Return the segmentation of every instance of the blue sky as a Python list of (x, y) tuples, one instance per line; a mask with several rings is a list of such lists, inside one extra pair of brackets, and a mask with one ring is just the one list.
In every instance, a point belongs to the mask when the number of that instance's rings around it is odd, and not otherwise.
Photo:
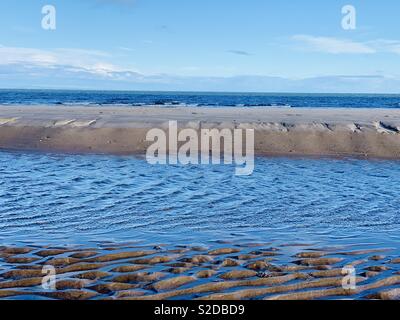
[[(346, 1), (288, 0), (139, 0), (1, 0), (0, 5), (0, 87), (77, 88), (101, 89), (163, 90), (250, 91), (356, 92), (400, 92), (400, 23), (398, 19), (400, 4), (397, 0), (350, 0)], [(57, 29), (53, 31), (42, 30), (42, 7), (47, 4), (54, 5), (57, 11)], [(355, 30), (343, 30), (342, 25), (342, 7), (349, 4), (356, 8), (357, 25)]]

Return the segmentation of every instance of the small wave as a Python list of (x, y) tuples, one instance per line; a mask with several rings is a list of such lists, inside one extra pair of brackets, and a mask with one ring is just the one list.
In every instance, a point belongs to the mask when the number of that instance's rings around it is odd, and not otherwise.
[(292, 106), (288, 104), (282, 103), (268, 103), (266, 104), (246, 104), (243, 106), (248, 107), (280, 107), (291, 108)]
[(388, 104), (389, 107), (396, 108), (400, 108), (400, 102), (395, 102), (397, 103)]
[(90, 91), (78, 90), (74, 91), (52, 90), (0, 90), (0, 105), (8, 106), (21, 105), (35, 106), (40, 105), (63, 106), (102, 106), (143, 107), (148, 106), (171, 107), (207, 107), (211, 108), (236, 107), (258, 107), (262, 108), (275, 107), (289, 108), (294, 107), (321, 107), (328, 108), (333, 107), (338, 108), (343, 107), (366, 108), (400, 108), (400, 95), (334, 95), (312, 94), (232, 93), (204, 93), (148, 92), (110, 91)]

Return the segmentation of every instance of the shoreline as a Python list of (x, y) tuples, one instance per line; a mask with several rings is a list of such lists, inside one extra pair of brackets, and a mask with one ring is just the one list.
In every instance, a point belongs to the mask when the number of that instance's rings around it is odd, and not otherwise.
[(159, 128), (168, 131), (168, 121), (178, 121), (178, 129), (189, 128), (199, 131), (203, 129), (255, 129), (255, 155), (266, 156), (311, 156), (375, 158), (400, 159), (400, 109), (376, 109), (292, 108), (224, 108), (180, 107), (173, 108), (155, 107), (97, 107), (23, 106), (0, 106), (0, 149), (35, 151), (50, 151), (70, 153), (128, 154), (145, 154), (147, 148), (151, 143), (145, 141), (146, 133), (153, 128)]

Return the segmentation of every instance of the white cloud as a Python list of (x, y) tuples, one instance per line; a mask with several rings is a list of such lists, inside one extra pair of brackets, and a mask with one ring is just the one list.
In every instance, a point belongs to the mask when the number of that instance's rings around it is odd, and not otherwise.
[(378, 39), (377, 40), (371, 41), (369, 43), (372, 47), (376, 48), (377, 51), (383, 52), (387, 52), (391, 53), (400, 54), (400, 41), (396, 40)]
[(340, 39), (332, 37), (323, 37), (308, 35), (295, 35), (291, 39), (304, 45), (302, 48), (311, 51), (335, 54), (363, 54), (386, 53), (400, 54), (400, 40), (378, 39), (362, 42), (358, 42), (347, 39)]
[(68, 70), (72, 70), (88, 72), (105, 76), (109, 73), (126, 71), (131, 72), (135, 72), (135, 70), (131, 70), (116, 65), (110, 62), (112, 56), (106, 52), (94, 50), (75, 49), (67, 48), (47, 49), (49, 50), (31, 48), (11, 47), (0, 46), (0, 65), (10, 65), (35, 66), (49, 68), (55, 68), (59, 67), (68, 68)]
[(122, 51), (129, 52), (133, 52), (137, 50), (128, 47), (120, 46), (116, 49), (118, 49)]
[[(71, 88), (137, 90), (170, 90), (193, 91), (233, 91), (286, 92), (352, 92), (389, 93), (398, 92), (400, 81), (396, 76), (392, 78), (373, 75), (338, 76), (300, 79), (292, 79), (264, 76), (209, 77), (193, 75), (199, 67), (189, 66), (180, 69), (186, 74), (180, 76), (167, 74), (151, 75), (145, 75), (123, 66), (116, 65), (113, 61), (116, 57), (107, 52), (91, 50), (60, 48), (56, 49), (45, 49), (6, 47), (0, 45), (0, 87), (29, 88)], [(360, 53), (383, 52), (400, 53), (400, 41), (382, 39), (368, 42), (364, 44), (372, 51), (359, 49), (365, 47), (351, 46), (352, 49), (343, 49), (343, 41), (322, 41), (320, 37), (316, 44), (332, 53)], [(311, 36), (296, 36), (297, 40), (310, 40)], [(344, 43), (349, 44), (348, 40)]]
[(296, 35), (291, 38), (294, 40), (302, 43), (306, 45), (306, 49), (314, 51), (335, 54), (369, 54), (376, 53), (376, 49), (374, 47), (367, 44), (346, 39), (341, 39), (330, 37), (319, 37), (308, 35)]

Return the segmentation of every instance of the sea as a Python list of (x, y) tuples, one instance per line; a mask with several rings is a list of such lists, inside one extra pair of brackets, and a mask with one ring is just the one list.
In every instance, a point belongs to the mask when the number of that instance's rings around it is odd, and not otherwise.
[(400, 95), (344, 94), (298, 94), (292, 93), (288, 94), (276, 93), (223, 93), (169, 92), (151, 92), (105, 91), (27, 90), (0, 90), (0, 105), (62, 105), (66, 106), (81, 105), (91, 106), (112, 105), (131, 107), (153, 105), (169, 107), (173, 106), (221, 107), (278, 107), (345, 108), (400, 108)]
[[(331, 244), (342, 242), (367, 243), (400, 248), (400, 162), (391, 160), (375, 160), (315, 158), (256, 158), (254, 174), (248, 177), (236, 177), (233, 167), (224, 165), (175, 166), (151, 165), (141, 156), (79, 155), (48, 153), (21, 152), (0, 150), (0, 243), (5, 244), (30, 241), (37, 243), (78, 243), (100, 240), (124, 241), (133, 239), (147, 242), (204, 243), (211, 239), (218, 240), (230, 239), (248, 241), (273, 241), (283, 239), (288, 242), (309, 241)], [(400, 108), (400, 95), (355, 95), (226, 93), (73, 91), (37, 90), (0, 90), (0, 105), (17, 106), (50, 105), (54, 107), (80, 105), (92, 106), (117, 105), (129, 108), (152, 105), (163, 106), (234, 107), (250, 107), (369, 108)]]

